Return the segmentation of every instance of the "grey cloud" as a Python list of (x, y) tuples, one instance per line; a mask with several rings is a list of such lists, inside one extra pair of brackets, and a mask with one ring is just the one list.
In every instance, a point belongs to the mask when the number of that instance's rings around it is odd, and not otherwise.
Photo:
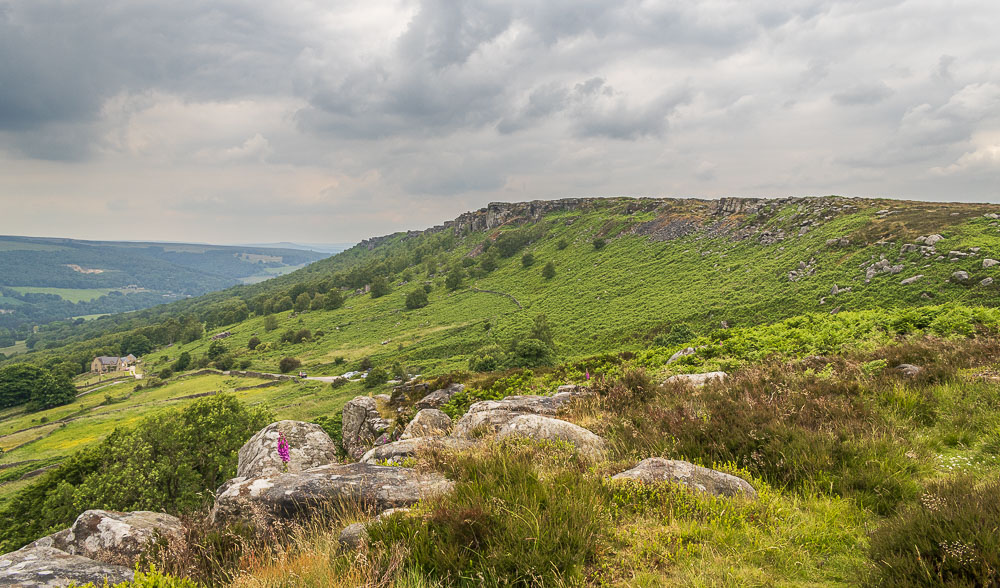
[(891, 96), (895, 92), (883, 82), (856, 85), (843, 92), (837, 93), (833, 95), (833, 99), (836, 103), (847, 106), (866, 105), (871, 105), (879, 103)]

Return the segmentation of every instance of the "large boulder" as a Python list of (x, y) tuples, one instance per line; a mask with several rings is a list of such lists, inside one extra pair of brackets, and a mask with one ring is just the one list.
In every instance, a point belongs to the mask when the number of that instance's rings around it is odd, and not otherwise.
[(246, 478), (274, 474), (284, 471), (285, 465), (280, 459), (277, 449), (279, 433), (283, 434), (289, 445), (290, 460), (288, 464), (288, 471), (295, 472), (335, 462), (337, 458), (337, 448), (335, 443), (319, 425), (291, 420), (284, 420), (270, 424), (252, 437), (240, 448), (237, 476)]
[(361, 463), (343, 465), (331, 464), (296, 473), (284, 473), (252, 478), (234, 478), (219, 488), (211, 516), (213, 523), (236, 518), (247, 518), (259, 514), (280, 518), (293, 519), (329, 507), (361, 508), (376, 511), (413, 504), (421, 499), (449, 492), (454, 484), (437, 473), (422, 473), (410, 468), (379, 466)]
[(342, 431), (344, 450), (355, 459), (364, 453), (375, 441), (383, 433), (390, 428), (391, 424), (380, 416), (375, 399), (365, 396), (359, 396), (346, 403), (342, 412)]
[(445, 404), (456, 394), (464, 390), (464, 384), (454, 383), (447, 387), (433, 391), (425, 396), (414, 405), (416, 409), (438, 408)]
[(748, 482), (740, 477), (695, 465), (685, 461), (656, 458), (647, 458), (633, 468), (613, 476), (612, 480), (632, 480), (646, 484), (654, 484), (666, 482), (678, 483), (693, 489), (713, 495), (730, 497), (735, 496), (757, 497), (757, 492)]
[(112, 585), (133, 580), (133, 571), (128, 567), (111, 565), (78, 555), (73, 555), (51, 547), (31, 545), (14, 552), (0, 556), (0, 586), (17, 586), (27, 588), (48, 588), (63, 587), (74, 583), (81, 585), (92, 583), (97, 586)]
[(968, 273), (964, 271), (960, 270), (952, 273), (951, 277), (955, 282), (965, 283), (969, 281), (970, 277)]
[(369, 540), (366, 523), (357, 522), (349, 525), (342, 529), (338, 537), (338, 541), (344, 549), (356, 550)]
[(428, 384), (424, 383), (407, 383), (394, 387), (389, 403), (395, 405), (399, 405), (416, 398), (423, 398), (428, 392), (430, 388)]
[(720, 371), (697, 374), (680, 374), (669, 377), (665, 383), (678, 383), (685, 384), (697, 387), (703, 386), (709, 382), (715, 380), (723, 381), (729, 376), (724, 372)]
[(471, 441), (450, 437), (437, 437), (421, 437), (402, 440), (374, 447), (363, 455), (359, 461), (363, 463), (376, 464), (398, 464), (407, 458), (415, 456), (421, 450), (438, 448), (447, 449), (465, 449), (475, 445)]
[(589, 461), (596, 462), (606, 458), (606, 450), (604, 440), (587, 429), (566, 421), (545, 416), (528, 414), (516, 416), (501, 427), (497, 433), (498, 437), (517, 436), (538, 440), (563, 441), (572, 444), (580, 455)]
[(98, 510), (87, 510), (79, 516), (62, 540), (63, 550), (70, 554), (84, 556), (104, 563), (133, 566), (144, 549), (150, 542), (159, 537), (180, 539), (183, 534), (183, 527), (179, 518), (166, 514), (147, 511), (121, 512)]
[(526, 395), (522, 396), (510, 396), (498, 401), (483, 401), (472, 404), (467, 412), (455, 425), (452, 435), (461, 438), (474, 438), (479, 432), (493, 433), (516, 416), (527, 414), (534, 414), (546, 416), (553, 416), (575, 399), (592, 395), (593, 391), (589, 387), (573, 385), (559, 386), (557, 393), (551, 396)]
[(400, 440), (404, 440), (421, 437), (444, 436), (450, 432), (452, 425), (452, 420), (447, 414), (437, 409), (430, 408), (420, 410), (407, 425), (403, 433), (400, 437)]

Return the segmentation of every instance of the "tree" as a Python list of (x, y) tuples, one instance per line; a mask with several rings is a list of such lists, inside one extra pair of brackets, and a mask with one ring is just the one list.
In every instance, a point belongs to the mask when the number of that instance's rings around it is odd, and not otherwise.
[(247, 347), (251, 350), (256, 349), (260, 345), (261, 341), (257, 336), (252, 336), (248, 341)]
[(178, 373), (187, 369), (191, 362), (191, 356), (189, 352), (183, 351), (173, 365), (173, 370)]
[(213, 341), (210, 345), (208, 350), (207, 355), (210, 360), (215, 360), (228, 352), (227, 346), (220, 341)]
[(306, 292), (301, 292), (295, 300), (294, 304), (294, 308), (296, 312), (301, 312), (305, 311), (309, 309), (311, 304), (311, 299), (310, 295)]
[(553, 262), (549, 260), (543, 268), (542, 273), (542, 277), (546, 279), (551, 279), (555, 277), (556, 273), (555, 266)]
[(482, 256), (480, 263), (480, 268), (484, 271), (488, 273), (493, 271), (497, 269), (498, 265), (497, 259), (495, 255), (491, 253), (489, 253)]
[(16, 364), (0, 368), (0, 409), (25, 403), (30, 412), (70, 403), (75, 399), (76, 391), (68, 376), (62, 373), (52, 373), (44, 369), (27, 364)]
[(388, 281), (385, 277), (379, 276), (372, 281), (370, 285), (370, 293), (372, 298), (377, 298), (386, 295), (390, 292), (390, 289)]
[(343, 296), (339, 290), (332, 289), (325, 295), (324, 304), (324, 308), (327, 310), (334, 310), (340, 308), (344, 302)]
[(606, 245), (606, 241), (602, 238), (596, 238), (592, 243), (595, 250), (599, 250), (603, 249)]
[(298, 358), (292, 357), (283, 357), (279, 362), (279, 370), (283, 373), (287, 373), (293, 371), (301, 366), (301, 362)]
[(291, 297), (286, 295), (287, 296), (279, 296), (275, 301), (273, 306), (274, 312), (281, 312), (293, 309), (294, 303)]
[(529, 253), (525, 253), (522, 257), (521, 261), (524, 268), (528, 268), (534, 264), (535, 260), (533, 254)]
[(450, 290), (454, 291), (460, 288), (465, 277), (464, 270), (460, 267), (455, 267), (449, 272), (444, 285)]
[(278, 329), (278, 323), (277, 319), (272, 315), (270, 315), (265, 318), (264, 323), (264, 327), (265, 331), (269, 332)]
[(389, 381), (389, 373), (384, 369), (376, 367), (370, 370), (365, 378), (364, 385), (365, 388), (373, 388)]
[(405, 305), (407, 309), (415, 309), (424, 307), (428, 305), (428, 296), (426, 290), (422, 289), (417, 289), (407, 294)]
[(515, 365), (522, 367), (531, 367), (552, 364), (552, 348), (541, 340), (528, 338), (517, 342), (514, 346), (512, 360)]
[(133, 333), (125, 336), (120, 345), (120, 355), (124, 356), (130, 354), (137, 356), (145, 355), (153, 350), (154, 346), (147, 336)]
[(548, 322), (546, 315), (540, 314), (535, 316), (532, 328), (528, 337), (528, 338), (540, 340), (547, 345), (554, 348), (554, 338), (551, 326)]
[(325, 309), (325, 295), (321, 294), (316, 294), (313, 298), (311, 304), (310, 309), (316, 311)]

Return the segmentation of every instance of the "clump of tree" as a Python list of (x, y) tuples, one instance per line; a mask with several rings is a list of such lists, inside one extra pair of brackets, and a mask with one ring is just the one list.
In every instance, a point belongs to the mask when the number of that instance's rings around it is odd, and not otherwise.
[(416, 309), (424, 307), (428, 305), (428, 294), (423, 288), (419, 288), (408, 293), (405, 302), (406, 309)]
[(292, 357), (283, 357), (279, 362), (279, 369), (281, 373), (288, 373), (293, 371), (301, 366), (301, 362), (298, 358)]
[(547, 280), (555, 277), (556, 273), (555, 265), (551, 260), (544, 265), (542, 272), (542, 277)]
[(187, 369), (191, 364), (191, 356), (189, 352), (183, 351), (173, 365), (172, 368), (174, 372), (181, 372)]
[(465, 273), (462, 267), (456, 266), (447, 275), (445, 283), (446, 288), (453, 291), (460, 288), (465, 278)]
[(478, 372), (495, 371), (518, 367), (532, 367), (550, 365), (555, 361), (555, 342), (552, 329), (544, 313), (535, 317), (531, 330), (523, 336), (514, 338), (506, 347), (495, 344), (485, 346), (473, 353), (469, 360), (469, 369)]
[(36, 366), (21, 363), (0, 368), (0, 409), (23, 404), (30, 411), (42, 410), (70, 403), (75, 399), (76, 389), (66, 374), (47, 370)]
[(370, 293), (372, 298), (378, 298), (386, 295), (390, 292), (390, 288), (388, 280), (385, 277), (379, 276), (372, 281), (370, 287)]
[(523, 269), (524, 268), (528, 268), (532, 266), (535, 262), (535, 258), (533, 254), (529, 252), (524, 254), (521, 259)]
[(276, 330), (278, 327), (278, 323), (277, 318), (272, 315), (270, 315), (265, 318), (264, 323), (264, 329), (268, 332)]
[(599, 250), (603, 249), (606, 245), (607, 244), (604, 238), (598, 238), (594, 240), (593, 240), (592, 244), (595, 250)]

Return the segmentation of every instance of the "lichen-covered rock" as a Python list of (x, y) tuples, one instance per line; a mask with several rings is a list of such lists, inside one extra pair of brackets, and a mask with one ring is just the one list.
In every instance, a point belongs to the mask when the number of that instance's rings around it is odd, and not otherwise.
[(71, 529), (67, 528), (39, 539), (29, 544), (29, 547), (49, 547), (61, 550), (62, 551), (67, 551), (68, 547), (67, 537), (71, 534)]
[(987, 277), (980, 281), (980, 285), (983, 286), (988, 286), (993, 284), (994, 280), (992, 277)]
[(277, 449), (279, 433), (284, 434), (289, 446), (290, 460), (287, 467), (288, 471), (296, 472), (335, 462), (337, 458), (337, 448), (335, 443), (319, 425), (291, 420), (284, 420), (270, 424), (256, 434), (240, 448), (237, 475), (241, 477), (253, 477), (283, 472), (286, 466), (280, 459)]
[(356, 522), (343, 528), (338, 537), (338, 541), (343, 548), (351, 550), (355, 550), (368, 541), (369, 537), (365, 523)]
[(952, 279), (958, 282), (963, 283), (968, 282), (970, 278), (968, 273), (960, 270), (952, 273)]
[(698, 374), (680, 374), (669, 377), (666, 381), (668, 383), (680, 383), (698, 387), (704, 385), (713, 380), (725, 380), (728, 376), (725, 372), (717, 371)]
[(648, 484), (667, 482), (679, 483), (693, 489), (719, 496), (744, 496), (756, 499), (757, 492), (748, 482), (740, 477), (695, 465), (685, 461), (656, 458), (647, 458), (633, 468), (612, 477), (613, 480), (632, 480)]
[(541, 415), (520, 415), (515, 417), (501, 427), (497, 433), (498, 437), (517, 436), (524, 437), (536, 440), (563, 441), (572, 444), (576, 449), (578, 454), (589, 461), (596, 462), (605, 459), (606, 455), (605, 443), (603, 439), (590, 431), (584, 428), (569, 422)]
[(923, 241), (925, 245), (930, 246), (934, 246), (938, 242), (943, 239), (943, 236), (939, 234), (933, 234), (926, 237)]
[(450, 432), (452, 425), (452, 420), (447, 414), (437, 409), (430, 408), (420, 410), (407, 425), (403, 433), (400, 437), (400, 440), (404, 440), (421, 437), (446, 436)]
[(475, 444), (460, 438), (435, 436), (437, 437), (420, 437), (397, 441), (375, 447), (365, 453), (359, 461), (363, 463), (376, 464), (398, 464), (407, 458), (415, 456), (421, 450), (434, 448), (451, 449), (467, 449)]
[(182, 523), (178, 518), (167, 514), (147, 511), (121, 512), (98, 510), (87, 510), (79, 516), (62, 540), (66, 552), (75, 555), (79, 555), (110, 564), (133, 566), (142, 552), (152, 540), (158, 537), (171, 538), (181, 538), (183, 531)]
[(900, 283), (902, 285), (909, 285), (914, 283), (924, 277), (922, 274), (920, 274), (901, 280)]
[(547, 416), (555, 416), (559, 410), (575, 399), (592, 395), (593, 391), (588, 387), (571, 385), (560, 387), (555, 395), (549, 396), (526, 395), (522, 396), (510, 396), (498, 401), (483, 401), (472, 404), (467, 412), (455, 425), (452, 435), (459, 438), (474, 438), (478, 432), (493, 433), (516, 416), (527, 414), (535, 414)]
[(433, 391), (425, 396), (414, 405), (416, 409), (438, 408), (445, 404), (456, 394), (464, 390), (464, 384), (456, 383), (447, 387)]
[(667, 360), (666, 364), (668, 365), (686, 356), (693, 355), (697, 350), (693, 347), (686, 347), (676, 352)]
[(391, 424), (380, 416), (374, 399), (366, 396), (359, 396), (347, 402), (342, 410), (342, 433), (344, 449), (352, 457), (356, 459), (366, 451), (382, 433), (389, 429)]
[(998, 261), (994, 259), (989, 258), (985, 258), (982, 262), (982, 266), (984, 269), (992, 267), (998, 264), (1000, 264), (1000, 261)]
[(362, 463), (354, 463), (345, 465), (331, 464), (296, 473), (284, 473), (252, 478), (234, 478), (220, 487), (211, 515), (213, 523), (235, 518), (248, 518), (258, 513), (273, 517), (293, 519), (322, 508), (345, 506), (352, 508), (359, 507), (375, 511), (410, 505), (420, 500), (450, 491), (454, 483), (435, 473), (422, 473), (410, 468), (380, 466)]
[(133, 580), (133, 571), (128, 567), (106, 564), (83, 556), (70, 554), (52, 547), (30, 545), (17, 551), (0, 556), (0, 586), (15, 586), (27, 588), (49, 588), (64, 587), (72, 583), (79, 585), (91, 583), (97, 586), (112, 585)]

